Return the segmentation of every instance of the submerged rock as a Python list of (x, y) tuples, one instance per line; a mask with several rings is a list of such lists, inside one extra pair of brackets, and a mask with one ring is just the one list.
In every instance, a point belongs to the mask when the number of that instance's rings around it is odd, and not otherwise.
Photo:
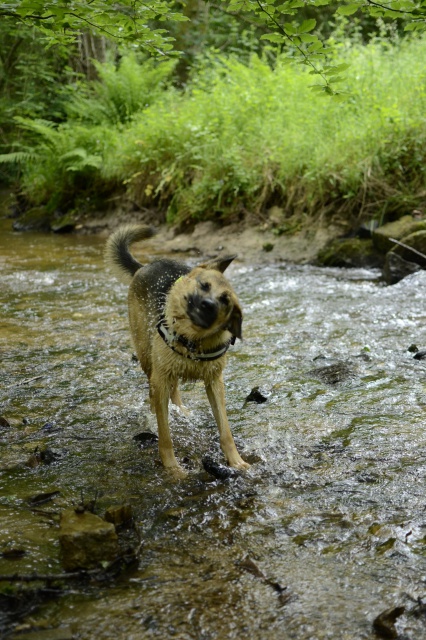
[(0, 416), (0, 428), (10, 428), (11, 426), (10, 422), (3, 416)]
[(245, 402), (247, 403), (250, 402), (254, 402), (258, 404), (260, 404), (264, 403), (268, 400), (268, 396), (264, 393), (262, 391), (259, 386), (257, 386), (253, 388), (252, 389), (246, 398)]
[(340, 361), (335, 362), (335, 363), (312, 369), (308, 373), (312, 376), (323, 381), (325, 383), (333, 385), (351, 378), (354, 374), (353, 370), (346, 362)]
[(60, 458), (62, 456), (58, 453), (53, 451), (49, 448), (40, 449), (37, 447), (33, 453), (29, 457), (26, 461), (25, 465), (31, 468), (35, 468), (41, 465), (47, 465), (51, 464)]
[(75, 509), (69, 509), (61, 513), (59, 540), (62, 552), (62, 562), (65, 570), (85, 569), (94, 568), (102, 561), (114, 559), (118, 553), (118, 539), (114, 525), (87, 511), (76, 513)]
[(143, 449), (154, 446), (158, 443), (158, 436), (152, 432), (146, 431), (148, 432), (142, 432), (133, 436), (133, 440), (135, 440), (139, 445)]

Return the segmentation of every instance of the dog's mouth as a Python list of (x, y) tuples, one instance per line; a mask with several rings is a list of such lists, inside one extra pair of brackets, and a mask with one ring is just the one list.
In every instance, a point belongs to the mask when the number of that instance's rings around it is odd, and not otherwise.
[(201, 328), (206, 329), (210, 328), (215, 322), (218, 316), (218, 304), (212, 297), (203, 297), (195, 294), (188, 297), (187, 304), (187, 313), (189, 318), (193, 324)]

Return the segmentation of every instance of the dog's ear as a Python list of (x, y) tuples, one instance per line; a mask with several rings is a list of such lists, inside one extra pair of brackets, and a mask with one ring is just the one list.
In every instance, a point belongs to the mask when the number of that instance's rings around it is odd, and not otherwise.
[(233, 336), (242, 340), (242, 312), (240, 307), (238, 304), (234, 304), (234, 307), (229, 320), (227, 327)]
[(226, 270), (229, 265), (237, 256), (236, 254), (232, 255), (214, 258), (205, 263), (198, 265), (198, 267), (208, 269), (219, 270), (222, 274)]

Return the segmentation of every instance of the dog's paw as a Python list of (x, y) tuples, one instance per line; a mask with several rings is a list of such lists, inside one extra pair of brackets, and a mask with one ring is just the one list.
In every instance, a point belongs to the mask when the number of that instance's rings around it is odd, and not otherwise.
[(183, 480), (187, 478), (189, 474), (188, 470), (184, 469), (182, 466), (178, 465), (171, 467), (166, 467), (166, 471), (170, 477), (177, 481), (179, 480)]
[(228, 459), (228, 462), (229, 466), (235, 469), (242, 471), (249, 469), (251, 465), (243, 460), (239, 455), (232, 458), (233, 459)]
[(169, 404), (169, 409), (171, 413), (174, 412), (178, 415), (186, 417), (186, 418), (190, 417), (191, 413), (190, 409), (183, 405), (176, 405), (172, 403)]

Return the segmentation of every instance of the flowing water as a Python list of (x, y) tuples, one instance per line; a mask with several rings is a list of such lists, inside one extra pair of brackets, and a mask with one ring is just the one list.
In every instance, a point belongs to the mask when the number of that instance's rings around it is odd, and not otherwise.
[[(156, 447), (141, 448), (133, 436), (147, 430), (147, 387), (145, 377), (132, 357), (126, 314), (126, 289), (103, 267), (103, 239), (92, 237), (13, 233), (4, 221), (0, 234), (1, 348), (1, 414), (9, 421), (0, 428), (0, 575), (62, 572), (58, 535), (58, 513), (71, 505), (96, 498), (96, 514), (112, 504), (130, 504), (142, 546), (138, 564), (106, 584), (69, 584), (57, 598), (48, 599), (20, 619), (17, 633), (12, 622), (4, 631), (17, 638), (140, 639), (146, 638), (219, 639), (373, 639), (373, 620), (386, 609), (405, 606), (390, 632), (411, 640), (426, 638), (426, 615), (422, 600), (426, 595), (426, 440), (424, 419), (426, 400), (426, 360), (414, 359), (409, 345), (424, 346), (426, 271), (415, 274), (390, 288), (382, 285), (377, 272), (285, 265), (265, 266), (236, 262), (227, 270), (244, 308), (244, 340), (231, 348), (226, 369), (227, 405), (233, 431), (242, 455), (255, 461), (248, 473), (221, 482), (202, 470), (201, 458), (207, 453), (221, 461), (217, 432), (201, 382), (183, 385), (184, 402), (191, 411), (189, 418), (172, 412), (171, 422), (178, 459), (188, 458), (188, 477), (176, 482), (159, 465)], [(256, 385), (267, 400), (260, 404), (244, 401)], [(46, 505), (35, 508), (34, 495), (58, 491)], [(0, 594), (12, 589), (7, 582), (0, 582)]]

